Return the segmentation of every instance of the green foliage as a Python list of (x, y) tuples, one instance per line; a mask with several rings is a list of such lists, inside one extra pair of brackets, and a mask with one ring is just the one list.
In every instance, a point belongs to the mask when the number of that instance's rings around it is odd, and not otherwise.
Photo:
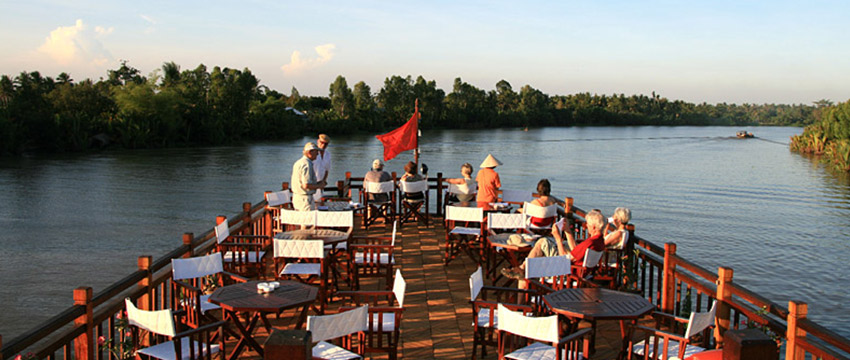
[(823, 155), (822, 160), (836, 171), (846, 172), (850, 171), (850, 101), (833, 105), (828, 100), (821, 100), (816, 103), (818, 107), (816, 112), (820, 118), (817, 122), (806, 127), (801, 135), (791, 137), (790, 150), (817, 156)]

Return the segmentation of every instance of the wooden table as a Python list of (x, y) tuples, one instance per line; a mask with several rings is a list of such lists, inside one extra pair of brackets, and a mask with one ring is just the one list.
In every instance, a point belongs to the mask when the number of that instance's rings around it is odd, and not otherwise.
[[(228, 356), (228, 360), (236, 360), (247, 345), (253, 348), (262, 357), (264, 353), (262, 346), (254, 339), (252, 334), (259, 320), (262, 320), (267, 329), (271, 328), (268, 320), (265, 315), (271, 313), (278, 314), (287, 309), (301, 308), (295, 329), (301, 329), (306, 319), (309, 306), (315, 302), (319, 288), (293, 281), (280, 281), (280, 287), (269, 293), (261, 294), (257, 292), (257, 285), (260, 281), (252, 281), (218, 288), (211, 294), (209, 301), (220, 306), (225, 311), (225, 320), (229, 320), (234, 324), (241, 336), (232, 353)], [(250, 320), (246, 316), (245, 324), (239, 319), (238, 313), (250, 314)]]
[(554, 292), (543, 297), (544, 302), (552, 311), (575, 321), (586, 320), (592, 323), (591, 350), (595, 345), (596, 320), (620, 320), (621, 336), (626, 337), (626, 320), (634, 322), (641, 317), (652, 312), (655, 308), (648, 300), (639, 295), (635, 294), (599, 288), (572, 288)]

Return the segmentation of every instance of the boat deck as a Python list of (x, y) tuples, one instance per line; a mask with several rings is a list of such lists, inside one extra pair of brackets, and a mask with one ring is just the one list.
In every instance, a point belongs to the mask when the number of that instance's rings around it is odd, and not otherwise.
[[(466, 256), (460, 256), (447, 266), (443, 264), (445, 229), (440, 221), (432, 219), (431, 226), (409, 223), (399, 227), (396, 254), (398, 263), (407, 282), (404, 316), (401, 327), (401, 342), (399, 352), (400, 358), (421, 359), (471, 359), (473, 339), (471, 306), (469, 302), (469, 291), (468, 278), (479, 266)], [(619, 321), (599, 321), (596, 350), (591, 359), (615, 359), (621, 348)], [(294, 325), (294, 312), (284, 312), (279, 319), (270, 318), (274, 327), (280, 329), (291, 329)], [(354, 235), (390, 235), (391, 228), (378, 223), (366, 231), (357, 227)], [(374, 290), (383, 289), (383, 280), (374, 280), (361, 288)], [(268, 334), (260, 325), (256, 334), (257, 340), (262, 344)], [(489, 346), (487, 356), (482, 358), (479, 350), (477, 358), (497, 359), (496, 350)], [(262, 358), (255, 352), (246, 350), (240, 358), (257, 359)], [(329, 303), (328, 313), (335, 313), (340, 301)], [(378, 359), (387, 358), (386, 354), (376, 354), (366, 357)], [(233, 345), (228, 343), (228, 353)]]

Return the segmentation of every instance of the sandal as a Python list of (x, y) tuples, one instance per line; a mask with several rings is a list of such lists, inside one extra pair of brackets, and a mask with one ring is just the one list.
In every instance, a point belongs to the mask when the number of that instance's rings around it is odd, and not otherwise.
[(524, 278), (524, 271), (518, 268), (512, 268), (506, 267), (501, 269), (501, 274), (506, 277), (511, 279), (518, 280), (523, 280)]

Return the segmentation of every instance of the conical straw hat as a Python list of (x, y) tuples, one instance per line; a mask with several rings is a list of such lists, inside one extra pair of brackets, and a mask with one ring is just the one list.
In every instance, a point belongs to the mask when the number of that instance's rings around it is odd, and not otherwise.
[(491, 154), (488, 154), (487, 158), (485, 158), (485, 159), (480, 166), (480, 168), (488, 168), (495, 167), (503, 164)]

